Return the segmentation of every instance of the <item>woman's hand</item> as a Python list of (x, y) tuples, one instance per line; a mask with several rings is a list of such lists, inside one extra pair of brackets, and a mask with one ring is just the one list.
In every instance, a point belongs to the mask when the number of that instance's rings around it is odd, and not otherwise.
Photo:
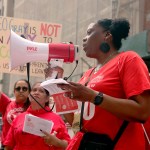
[(57, 78), (62, 78), (63, 76), (63, 72), (64, 72), (63, 68), (59, 67), (59, 66), (51, 68), (49, 64), (48, 68), (45, 68), (45, 70), (44, 68), (45, 78), (52, 77), (53, 72), (56, 71), (57, 71)]
[(50, 134), (45, 131), (41, 130), (41, 132), (45, 134), (45, 136), (43, 136), (44, 141), (47, 145), (52, 146), (64, 148), (66, 148), (68, 144), (68, 142), (64, 140), (62, 140), (56, 137), (57, 132), (54, 131), (52, 134)]
[(72, 99), (77, 99), (75, 100), (84, 101), (82, 102), (87, 101), (93, 101), (95, 97), (98, 93), (98, 92), (91, 89), (81, 84), (72, 82), (69, 82), (69, 84), (58, 84), (58, 87), (62, 88), (61, 89), (70, 91), (71, 92), (66, 92), (65, 95), (66, 96)]
[(56, 132), (55, 132), (52, 134), (50, 134), (45, 131), (41, 130), (41, 132), (45, 134), (45, 136), (43, 136), (44, 141), (47, 145), (51, 146), (54, 145), (55, 146), (57, 142)]

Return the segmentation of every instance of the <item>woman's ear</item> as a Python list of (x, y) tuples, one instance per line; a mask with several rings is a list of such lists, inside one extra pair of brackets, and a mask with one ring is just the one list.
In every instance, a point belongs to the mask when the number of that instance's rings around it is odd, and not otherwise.
[(105, 41), (108, 42), (112, 41), (112, 34), (108, 32), (107, 32), (105, 37)]
[(110, 43), (112, 39), (112, 36), (108, 31), (104, 37), (104, 40), (103, 41), (100, 45), (99, 49), (104, 53), (105, 53), (109, 52), (110, 48)]

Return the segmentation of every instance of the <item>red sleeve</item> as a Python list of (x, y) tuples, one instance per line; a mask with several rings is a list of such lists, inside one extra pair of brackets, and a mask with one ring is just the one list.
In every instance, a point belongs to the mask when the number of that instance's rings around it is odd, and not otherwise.
[(9, 97), (8, 97), (4, 94), (2, 92), (0, 100), (0, 111), (3, 115), (4, 114), (7, 106), (10, 102), (11, 101)]
[(69, 144), (70, 140), (71, 140), (66, 127), (63, 121), (61, 119), (60, 122), (59, 128), (56, 135), (59, 139), (64, 140), (66, 140)]
[(3, 145), (11, 147), (13, 149), (15, 144), (14, 133), (13, 123), (12, 126), (10, 128), (5, 141), (4, 141)]
[(143, 60), (135, 53), (131, 53), (131, 55), (130, 55), (124, 59), (120, 60), (123, 62), (122, 65), (118, 65), (120, 66), (119, 71), (120, 69), (120, 74), (122, 83), (125, 93), (127, 97), (128, 98), (132, 96), (137, 95), (142, 93), (146, 90), (150, 90), (150, 80), (147, 67), (146, 66)]

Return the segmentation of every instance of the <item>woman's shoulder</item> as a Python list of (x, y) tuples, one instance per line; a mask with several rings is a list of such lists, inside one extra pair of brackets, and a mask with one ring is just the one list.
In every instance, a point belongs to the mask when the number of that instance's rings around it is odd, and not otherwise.
[(131, 58), (136, 57), (140, 57), (139, 54), (132, 50), (127, 50), (129, 51), (124, 51), (120, 52), (120, 56), (123, 57), (130, 57)]
[(142, 60), (141, 56), (137, 53), (131, 50), (127, 51), (120, 52), (119, 56), (119, 60), (124, 62), (124, 61), (128, 62), (126, 61), (131, 61), (135, 59)]
[(63, 121), (62, 117), (58, 114), (54, 112), (49, 112), (47, 116), (48, 118), (47, 119), (57, 122), (63, 122)]
[(14, 119), (12, 122), (12, 126), (17, 126), (15, 125), (23, 124), (25, 119), (26, 112), (25, 112), (18, 114)]
[(52, 111), (53, 112), (49, 112), (50, 114), (50, 116), (52, 116), (56, 118), (61, 119), (61, 116), (58, 114)]
[(8, 108), (16, 108), (16, 104), (15, 100), (11, 100), (8, 105)]

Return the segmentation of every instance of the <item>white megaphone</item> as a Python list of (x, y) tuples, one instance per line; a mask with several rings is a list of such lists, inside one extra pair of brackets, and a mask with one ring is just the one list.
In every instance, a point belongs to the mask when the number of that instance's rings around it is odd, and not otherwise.
[(68, 43), (41, 43), (30, 41), (21, 37), (11, 30), (10, 39), (10, 70), (12, 70), (17, 67), (20, 66), (21, 66), (27, 63), (37, 61), (45, 61), (50, 62), (51, 59), (63, 59), (63, 61), (67, 63), (71, 63), (74, 61), (78, 59), (77, 52), (78, 54), (78, 46)]

